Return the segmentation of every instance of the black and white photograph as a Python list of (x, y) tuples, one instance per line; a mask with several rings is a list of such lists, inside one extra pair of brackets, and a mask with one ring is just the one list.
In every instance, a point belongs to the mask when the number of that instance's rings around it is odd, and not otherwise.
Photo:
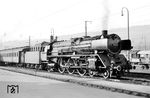
[(0, 0), (0, 98), (150, 98), (150, 0)]

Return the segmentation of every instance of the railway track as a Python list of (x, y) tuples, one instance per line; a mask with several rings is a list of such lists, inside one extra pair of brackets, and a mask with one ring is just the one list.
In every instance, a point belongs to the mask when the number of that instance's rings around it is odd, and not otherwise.
[[(48, 72), (43, 70), (38, 70), (32, 69), (22, 68), (8, 67), (2, 68), (0, 67), (2, 69), (3, 69), (16, 72), (27, 74), (38, 76), (42, 77), (49, 78), (62, 81), (67, 82), (75, 83), (80, 85), (92, 87), (101, 89), (110, 90), (110, 91), (123, 93), (130, 94), (132, 95), (145, 97), (150, 98), (150, 93), (146, 93), (135, 91), (134, 91), (123, 89), (113, 87), (109, 87), (101, 85), (94, 84), (92, 83), (88, 83), (82, 80), (91, 80), (91, 79), (95, 81), (100, 81), (100, 80), (109, 82), (120, 83), (141, 85), (146, 86), (150, 86), (150, 79), (136, 78), (126, 77), (126, 76), (119, 79), (117, 79), (113, 77), (111, 78), (113, 79), (106, 79), (106, 80), (101, 77), (97, 76), (96, 76), (92, 78), (86, 75), (86, 76), (81, 77), (76, 74), (72, 75), (70, 75), (66, 73), (63, 74), (63, 75), (57, 72), (52, 72), (53, 75), (59, 75), (57, 76), (61, 75), (61, 77), (63, 76), (72, 77), (67, 79), (62, 78), (58, 78), (55, 76), (50, 77), (42, 75), (43, 76), (35, 74), (37, 73), (52, 74)], [(77, 78), (82, 81), (75, 81), (76, 79)]]
[[(123, 75), (120, 79), (116, 79), (118, 78), (112, 76), (110, 79), (105, 79), (101, 76), (103, 75), (96, 75), (93, 77), (92, 77), (88, 75), (82, 76), (82, 77), (77, 74), (78, 73), (72, 74), (71, 75), (66, 72), (62, 74), (58, 72), (53, 72), (55, 71), (51, 72), (48, 72), (44, 70), (39, 70), (26, 68), (24, 69), (36, 71), (37, 73), (37, 71), (42, 72), (51, 73), (65, 75), (74, 77), (85, 78), (102, 79), (101, 80), (116, 82), (128, 83), (133, 84), (143, 85), (150, 86), (150, 74), (146, 73), (134, 73), (136, 72), (125, 73), (124, 76)], [(21, 68), (20, 66), (19, 68)]]

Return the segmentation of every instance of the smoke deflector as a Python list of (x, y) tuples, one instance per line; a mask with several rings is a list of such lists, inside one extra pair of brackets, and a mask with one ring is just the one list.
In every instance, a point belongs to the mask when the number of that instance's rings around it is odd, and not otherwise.
[(121, 47), (121, 50), (129, 50), (133, 48), (131, 45), (131, 40), (127, 39), (128, 40), (121, 40), (119, 43)]

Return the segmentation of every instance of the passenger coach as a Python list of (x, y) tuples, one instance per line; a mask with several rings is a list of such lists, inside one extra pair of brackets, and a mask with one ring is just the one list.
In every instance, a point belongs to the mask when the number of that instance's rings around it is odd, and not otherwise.
[(0, 62), (5, 64), (14, 65), (18, 64), (23, 63), (23, 53), (29, 49), (29, 46), (25, 46), (23, 47), (19, 47), (6, 49), (0, 50)]
[(32, 68), (37, 68), (37, 67), (42, 69), (46, 66), (48, 61), (47, 60), (47, 51), (49, 48), (49, 43), (47, 42), (43, 42), (39, 43), (30, 47), (29, 46), (19, 47), (7, 49), (0, 50), (0, 59), (1, 65), (4, 64), (12, 66), (13, 65), (22, 66)]

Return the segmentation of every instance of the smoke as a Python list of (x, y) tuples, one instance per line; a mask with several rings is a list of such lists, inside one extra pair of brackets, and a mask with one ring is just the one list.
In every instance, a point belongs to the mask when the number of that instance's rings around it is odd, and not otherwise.
[(103, 30), (107, 30), (108, 29), (108, 25), (110, 12), (108, 2), (110, 0), (102, 0), (103, 11), (102, 15), (103, 13), (102, 20), (102, 28)]

